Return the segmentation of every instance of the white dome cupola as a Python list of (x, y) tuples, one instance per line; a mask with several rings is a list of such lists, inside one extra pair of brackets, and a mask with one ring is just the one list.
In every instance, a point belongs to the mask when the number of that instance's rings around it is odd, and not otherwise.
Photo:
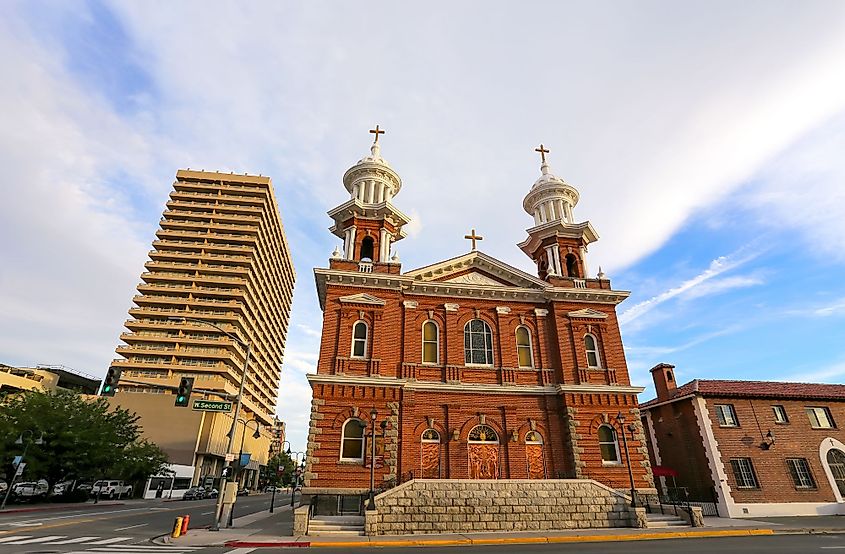
[(541, 175), (535, 182), (523, 202), (523, 207), (528, 214), (533, 216), (537, 226), (553, 222), (574, 223), (572, 210), (579, 200), (579, 194), (577, 190), (562, 179), (553, 174), (546, 159), (546, 155), (549, 151), (542, 144), (535, 150), (541, 154)]
[(380, 154), (379, 135), (384, 133), (377, 124), (375, 129), (369, 131), (375, 135), (374, 142), (371, 147), (371, 153), (360, 160), (343, 175), (343, 183), (353, 200), (356, 200), (362, 204), (378, 204), (390, 201), (398, 193), (402, 186), (401, 179), (397, 173)]

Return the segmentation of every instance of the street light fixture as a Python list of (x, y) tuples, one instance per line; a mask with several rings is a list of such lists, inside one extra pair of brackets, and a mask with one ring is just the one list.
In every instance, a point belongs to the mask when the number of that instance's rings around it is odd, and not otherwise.
[[(636, 507), (636, 492), (633, 474), (631, 464), (628, 446), (626, 437), (624, 424), (625, 422), (625, 417), (620, 411), (616, 418), (619, 424), (622, 436), (630, 482), (631, 496), (631, 507)], [(629, 429), (633, 433), (634, 428), (633, 424), (629, 425)]]
[[(22, 454), (15, 467), (15, 471), (10, 482), (5, 496), (0, 506), (0, 510), (4, 510), (14, 486), (22, 463), (25, 458), (29, 445), (32, 444), (40, 445), (44, 444), (44, 434), (42, 431), (38, 438), (33, 440), (34, 434), (33, 430), (28, 429), (23, 431), (15, 441), (14, 444), (19, 445), (25, 445)], [(26, 434), (29, 434), (29, 440), (25, 442), (24, 438)]]
[[(233, 418), (232, 428), (228, 436), (228, 445), (226, 450), (226, 454), (232, 454), (232, 450), (234, 445), (235, 435), (234, 430), (241, 411), (243, 392), (250, 361), (251, 353), (251, 343), (242, 340), (235, 335), (223, 329), (213, 322), (195, 318), (179, 316), (170, 316), (167, 320), (174, 321), (178, 321), (183, 323), (189, 321), (209, 326), (216, 329), (246, 349), (245, 359), (236, 402), (235, 411)], [(223, 501), (225, 497), (225, 490), (227, 482), (226, 471), (221, 478), (221, 485), (217, 502), (215, 515), (212, 526), (210, 528), (211, 531), (219, 531), (220, 527), (220, 520), (222, 517)], [(230, 474), (232, 465), (230, 460), (224, 466), (230, 468)], [(237, 497), (238, 496), (234, 496), (232, 510)]]

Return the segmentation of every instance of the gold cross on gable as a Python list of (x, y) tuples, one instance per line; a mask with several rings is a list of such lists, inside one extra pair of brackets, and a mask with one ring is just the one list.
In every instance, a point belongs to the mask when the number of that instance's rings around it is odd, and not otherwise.
[(375, 138), (374, 143), (377, 143), (380, 134), (385, 134), (385, 131), (380, 129), (378, 124), (377, 124), (374, 129), (369, 130), (369, 133), (375, 134)]
[(541, 143), (542, 144), (538, 147), (540, 148), (535, 148), (535, 151), (540, 153), (541, 157), (542, 163), (546, 162), (545, 154), (551, 152), (547, 149), (545, 149), (543, 144)]
[(476, 233), (475, 229), (472, 229), (470, 235), (466, 235), (464, 238), (472, 241), (472, 250), (475, 251), (476, 249), (476, 241), (481, 240), (483, 240), (483, 237), (481, 236), (476, 235)]

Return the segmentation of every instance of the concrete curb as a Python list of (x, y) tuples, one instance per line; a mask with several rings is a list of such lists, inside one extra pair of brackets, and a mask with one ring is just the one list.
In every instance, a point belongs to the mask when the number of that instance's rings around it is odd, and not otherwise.
[(472, 538), (460, 539), (399, 539), (347, 541), (262, 541), (232, 540), (225, 543), (225, 547), (262, 548), (297, 547), (360, 548), (389, 547), (450, 546), (496, 545), (576, 543), (581, 542), (617, 542), (649, 540), (684, 539), (748, 536), (763, 536), (776, 534), (770, 529), (732, 529), (728, 530), (630, 533), (622, 535), (541, 536), (535, 537)]
[(18, 513), (25, 513), (47, 511), (75, 510), (78, 509), (93, 509), (101, 507), (109, 507), (126, 505), (124, 502), (118, 502), (114, 503), (99, 503), (95, 504), (81, 503), (77, 505), (46, 506), (22, 508), (7, 509), (0, 511), (0, 515)]

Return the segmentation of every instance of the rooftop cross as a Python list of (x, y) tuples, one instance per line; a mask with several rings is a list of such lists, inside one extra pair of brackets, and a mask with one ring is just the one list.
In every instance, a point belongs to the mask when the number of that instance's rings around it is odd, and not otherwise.
[(380, 129), (378, 124), (377, 124), (374, 129), (369, 130), (369, 133), (375, 134), (375, 138), (374, 143), (377, 143), (380, 134), (385, 134), (385, 131)]
[(476, 233), (475, 229), (472, 229), (470, 235), (466, 235), (464, 238), (472, 241), (472, 250), (475, 251), (476, 249), (476, 241), (481, 240), (483, 240), (483, 237), (481, 236), (476, 235)]
[(541, 143), (542, 144), (538, 147), (540, 148), (535, 148), (535, 151), (540, 153), (541, 155), (541, 159), (543, 164), (547, 163), (546, 162), (545, 154), (551, 152), (547, 149), (545, 149), (543, 144)]

